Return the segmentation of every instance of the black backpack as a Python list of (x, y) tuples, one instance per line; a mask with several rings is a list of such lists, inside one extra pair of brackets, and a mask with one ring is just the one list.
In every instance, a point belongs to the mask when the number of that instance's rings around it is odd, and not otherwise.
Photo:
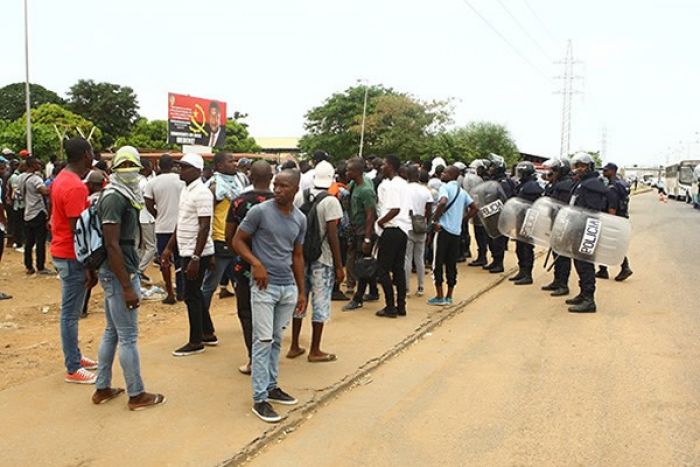
[(326, 191), (313, 195), (310, 189), (306, 189), (303, 193), (303, 203), (300, 209), (306, 217), (307, 226), (303, 246), (303, 253), (305, 264), (309, 266), (321, 256), (322, 252), (322, 245), (326, 235), (321, 236), (321, 231), (317, 213), (317, 207), (319, 203), (329, 195)]

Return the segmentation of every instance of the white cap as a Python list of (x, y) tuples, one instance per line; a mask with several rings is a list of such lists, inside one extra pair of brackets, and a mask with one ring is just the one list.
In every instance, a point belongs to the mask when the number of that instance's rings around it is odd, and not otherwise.
[(204, 166), (204, 161), (201, 155), (194, 153), (188, 153), (183, 155), (183, 157), (176, 163), (182, 163), (190, 165), (198, 169), (199, 170), (203, 170)]
[(12, 154), (12, 151), (8, 148), (7, 147), (3, 149), (2, 152), (3, 155), (8, 155)]
[(315, 165), (314, 170), (314, 180), (313, 178), (314, 187), (321, 188), (329, 188), (333, 184), (335, 175), (335, 170), (332, 164), (326, 161), (322, 161)]

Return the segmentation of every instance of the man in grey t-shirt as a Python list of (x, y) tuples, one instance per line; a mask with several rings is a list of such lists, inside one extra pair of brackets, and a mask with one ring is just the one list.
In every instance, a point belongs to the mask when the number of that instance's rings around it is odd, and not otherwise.
[(304, 264), (302, 246), (306, 228), (306, 217), (292, 204), (299, 185), (299, 173), (294, 170), (286, 170), (277, 175), (274, 181), (274, 199), (256, 205), (249, 211), (237, 230), (232, 242), (233, 249), (251, 266), (251, 302), (253, 321), (252, 366), (253, 412), (265, 422), (277, 422), (282, 419), (271, 406), (270, 402), (286, 405), (294, 405), (298, 401), (278, 387), (277, 378), (282, 335), (294, 312), (299, 312), (305, 308), (304, 277)]
[[(41, 169), (41, 161), (31, 156), (26, 159), (26, 172), (20, 177), (18, 188), (25, 203), (24, 216), (25, 235), (26, 241), (24, 251), (24, 262), (27, 274), (37, 273), (50, 275), (52, 273), (45, 269), (45, 253), (47, 234), (47, 211), (44, 196), (48, 196), (49, 192), (40, 175)], [(33, 263), (32, 252), (36, 245), (36, 271)]]

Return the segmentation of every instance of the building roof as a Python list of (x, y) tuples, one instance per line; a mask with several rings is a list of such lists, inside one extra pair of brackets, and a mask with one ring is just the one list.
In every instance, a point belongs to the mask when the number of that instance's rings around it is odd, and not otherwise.
[(295, 137), (255, 137), (256, 142), (263, 150), (284, 150), (297, 151), (298, 149), (299, 138)]

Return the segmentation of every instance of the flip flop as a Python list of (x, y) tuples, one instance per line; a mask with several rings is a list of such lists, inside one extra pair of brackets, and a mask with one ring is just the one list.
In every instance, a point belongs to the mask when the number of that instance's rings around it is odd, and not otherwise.
[(338, 357), (334, 354), (326, 354), (322, 357), (310, 357), (312, 356), (307, 357), (308, 362), (313, 363), (320, 363), (336, 361)]
[(0, 300), (4, 300), (11, 299), (12, 297), (11, 295), (0, 292)]
[(165, 396), (161, 394), (150, 394), (155, 397), (149, 401), (137, 403), (133, 403), (129, 402), (128, 404), (128, 408), (133, 411), (137, 411), (164, 404), (166, 400)]
[(121, 388), (107, 388), (108, 392), (102, 392), (97, 391), (93, 394), (92, 398), (92, 402), (97, 405), (103, 404), (117, 397), (126, 391)]
[(307, 350), (302, 348), (295, 352), (292, 352), (291, 350), (287, 353), (286, 358), (291, 359), (297, 358), (298, 357), (302, 355), (306, 352), (306, 351)]

